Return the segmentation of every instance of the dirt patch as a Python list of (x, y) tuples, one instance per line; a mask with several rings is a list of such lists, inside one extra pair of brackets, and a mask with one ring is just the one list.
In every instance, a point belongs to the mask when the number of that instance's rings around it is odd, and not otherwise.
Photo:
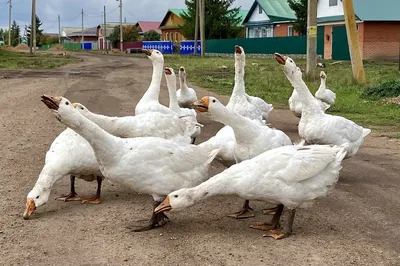
[[(278, 241), (262, 237), (263, 232), (248, 227), (258, 221), (269, 221), (271, 217), (262, 215), (261, 209), (267, 207), (265, 203), (251, 202), (257, 217), (247, 220), (233, 220), (226, 217), (229, 213), (239, 210), (244, 201), (236, 197), (219, 196), (207, 200), (181, 212), (170, 212), (171, 222), (163, 228), (141, 233), (134, 233), (125, 228), (149, 218), (153, 200), (147, 195), (141, 195), (118, 185), (105, 181), (102, 190), (103, 202), (98, 205), (85, 205), (75, 202), (64, 203), (53, 199), (69, 191), (69, 178), (65, 177), (54, 185), (49, 202), (37, 210), (31, 220), (23, 221), (22, 216), (27, 193), (31, 190), (44, 163), (45, 154), (53, 140), (64, 128), (40, 101), (40, 94), (64, 95), (74, 102), (81, 102), (94, 112), (112, 116), (133, 115), (135, 105), (148, 87), (151, 76), (151, 64), (147, 58), (79, 54), (83, 61), (75, 65), (65, 66), (56, 71), (96, 71), (96, 77), (76, 76), (33, 76), (17, 79), (5, 79), (0, 81), (0, 199), (0, 265), (240, 265), (397, 265), (400, 257), (400, 196), (400, 180), (398, 176), (400, 169), (399, 142), (393, 139), (378, 137), (374, 134), (369, 135), (356, 157), (345, 160), (338, 185), (327, 197), (316, 201), (315, 206), (297, 212), (291, 237)], [(297, 139), (297, 119), (288, 110), (276, 108), (272, 113), (270, 121), (273, 126), (286, 132), (293, 140)], [(199, 143), (214, 135), (221, 125), (200, 117), (200, 121), (204, 126)], [(97, 185), (79, 180), (76, 185), (77, 193), (81, 196), (93, 195)], [(163, 80), (160, 99), (163, 104), (168, 104), (167, 88)], [(198, 97), (215, 94), (197, 87)], [(212, 168), (212, 175), (225, 169), (215, 162)], [(224, 104), (228, 97), (217, 96)], [(125, 67), (113, 67), (118, 64)]]
[(27, 44), (23, 43), (20, 44), (15, 47), (17, 50), (29, 50), (30, 48)]
[(387, 98), (382, 100), (383, 103), (396, 104), (400, 104), (400, 96), (397, 97), (389, 98)]
[(50, 51), (66, 51), (66, 50), (62, 45), (58, 44), (57, 44), (53, 46), (49, 49), (47, 50)]

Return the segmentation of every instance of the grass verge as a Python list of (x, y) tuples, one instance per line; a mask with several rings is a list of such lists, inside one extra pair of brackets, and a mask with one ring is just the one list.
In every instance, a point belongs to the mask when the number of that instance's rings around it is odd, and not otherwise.
[(25, 52), (14, 52), (0, 49), (0, 68), (13, 69), (49, 69), (59, 67), (70, 63), (74, 63), (79, 60), (68, 55), (64, 56), (56, 54), (44, 53), (39, 52), (34, 56), (30, 56), (30, 54)]
[[(327, 66), (324, 70), (327, 75), (327, 87), (333, 90), (337, 95), (336, 103), (329, 109), (328, 113), (343, 116), (371, 129), (379, 130), (387, 136), (400, 138), (400, 104), (386, 104), (382, 102), (369, 99), (359, 98), (365, 88), (353, 81), (352, 76), (351, 63), (345, 62), (331, 65), (326, 61)], [(175, 56), (165, 56), (165, 65), (177, 69), (182, 65), (187, 69), (189, 82), (207, 88), (220, 94), (230, 95), (234, 84), (234, 57), (210, 57), (202, 58), (191, 56)], [(281, 68), (274, 59), (257, 59), (247, 58), (246, 63), (246, 92), (251, 95), (258, 96), (277, 107), (287, 107), (289, 98), (293, 89), (284, 74)], [(368, 85), (374, 85), (399, 78), (398, 64), (389, 62), (364, 62)], [(313, 94), (319, 88), (320, 80), (305, 81)], [(296, 63), (301, 69), (305, 69), (305, 60), (296, 59)]]

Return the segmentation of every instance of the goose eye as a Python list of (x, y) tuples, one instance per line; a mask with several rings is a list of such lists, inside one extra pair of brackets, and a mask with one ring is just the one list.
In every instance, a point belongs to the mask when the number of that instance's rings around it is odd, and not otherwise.
[(178, 195), (174, 195), (174, 198), (178, 198)]
[(67, 105), (69, 105), (69, 102), (64, 103)]
[(83, 106), (82, 108), (81, 106), (81, 110), (84, 110)]
[(217, 101), (214, 99), (211, 101), (214, 103)]
[(39, 199), (39, 196), (37, 196), (36, 199)]

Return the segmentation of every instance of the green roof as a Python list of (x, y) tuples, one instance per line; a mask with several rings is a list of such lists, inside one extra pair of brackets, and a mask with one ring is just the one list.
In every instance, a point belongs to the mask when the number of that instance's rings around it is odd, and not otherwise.
[(287, 0), (255, 0), (244, 21), (242, 22), (244, 23), (248, 22), (251, 16), (258, 4), (259, 4), (270, 19), (272, 21), (277, 21), (296, 20), (296, 18), (295, 14), (291, 8), (290, 7)]
[(240, 25), (242, 25), (245, 19), (249, 12), (249, 10), (241, 10), (239, 11), (239, 15), (241, 19), (241, 20), (239, 24)]
[(400, 21), (400, 0), (380, 0), (382, 1), (374, 0), (354, 0), (354, 6), (355, 14), (363, 21)]
[(180, 17), (182, 17), (180, 16), (184, 13), (186, 13), (189, 11), (186, 9), (169, 9), (169, 11), (170, 11), (176, 15)]

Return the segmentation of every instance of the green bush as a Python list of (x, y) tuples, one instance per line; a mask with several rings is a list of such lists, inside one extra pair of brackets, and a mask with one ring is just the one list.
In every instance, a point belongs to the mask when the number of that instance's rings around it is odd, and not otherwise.
[(376, 85), (367, 87), (361, 95), (362, 98), (371, 98), (373, 99), (388, 98), (400, 96), (400, 79), (396, 79), (398, 80), (393, 80)]

